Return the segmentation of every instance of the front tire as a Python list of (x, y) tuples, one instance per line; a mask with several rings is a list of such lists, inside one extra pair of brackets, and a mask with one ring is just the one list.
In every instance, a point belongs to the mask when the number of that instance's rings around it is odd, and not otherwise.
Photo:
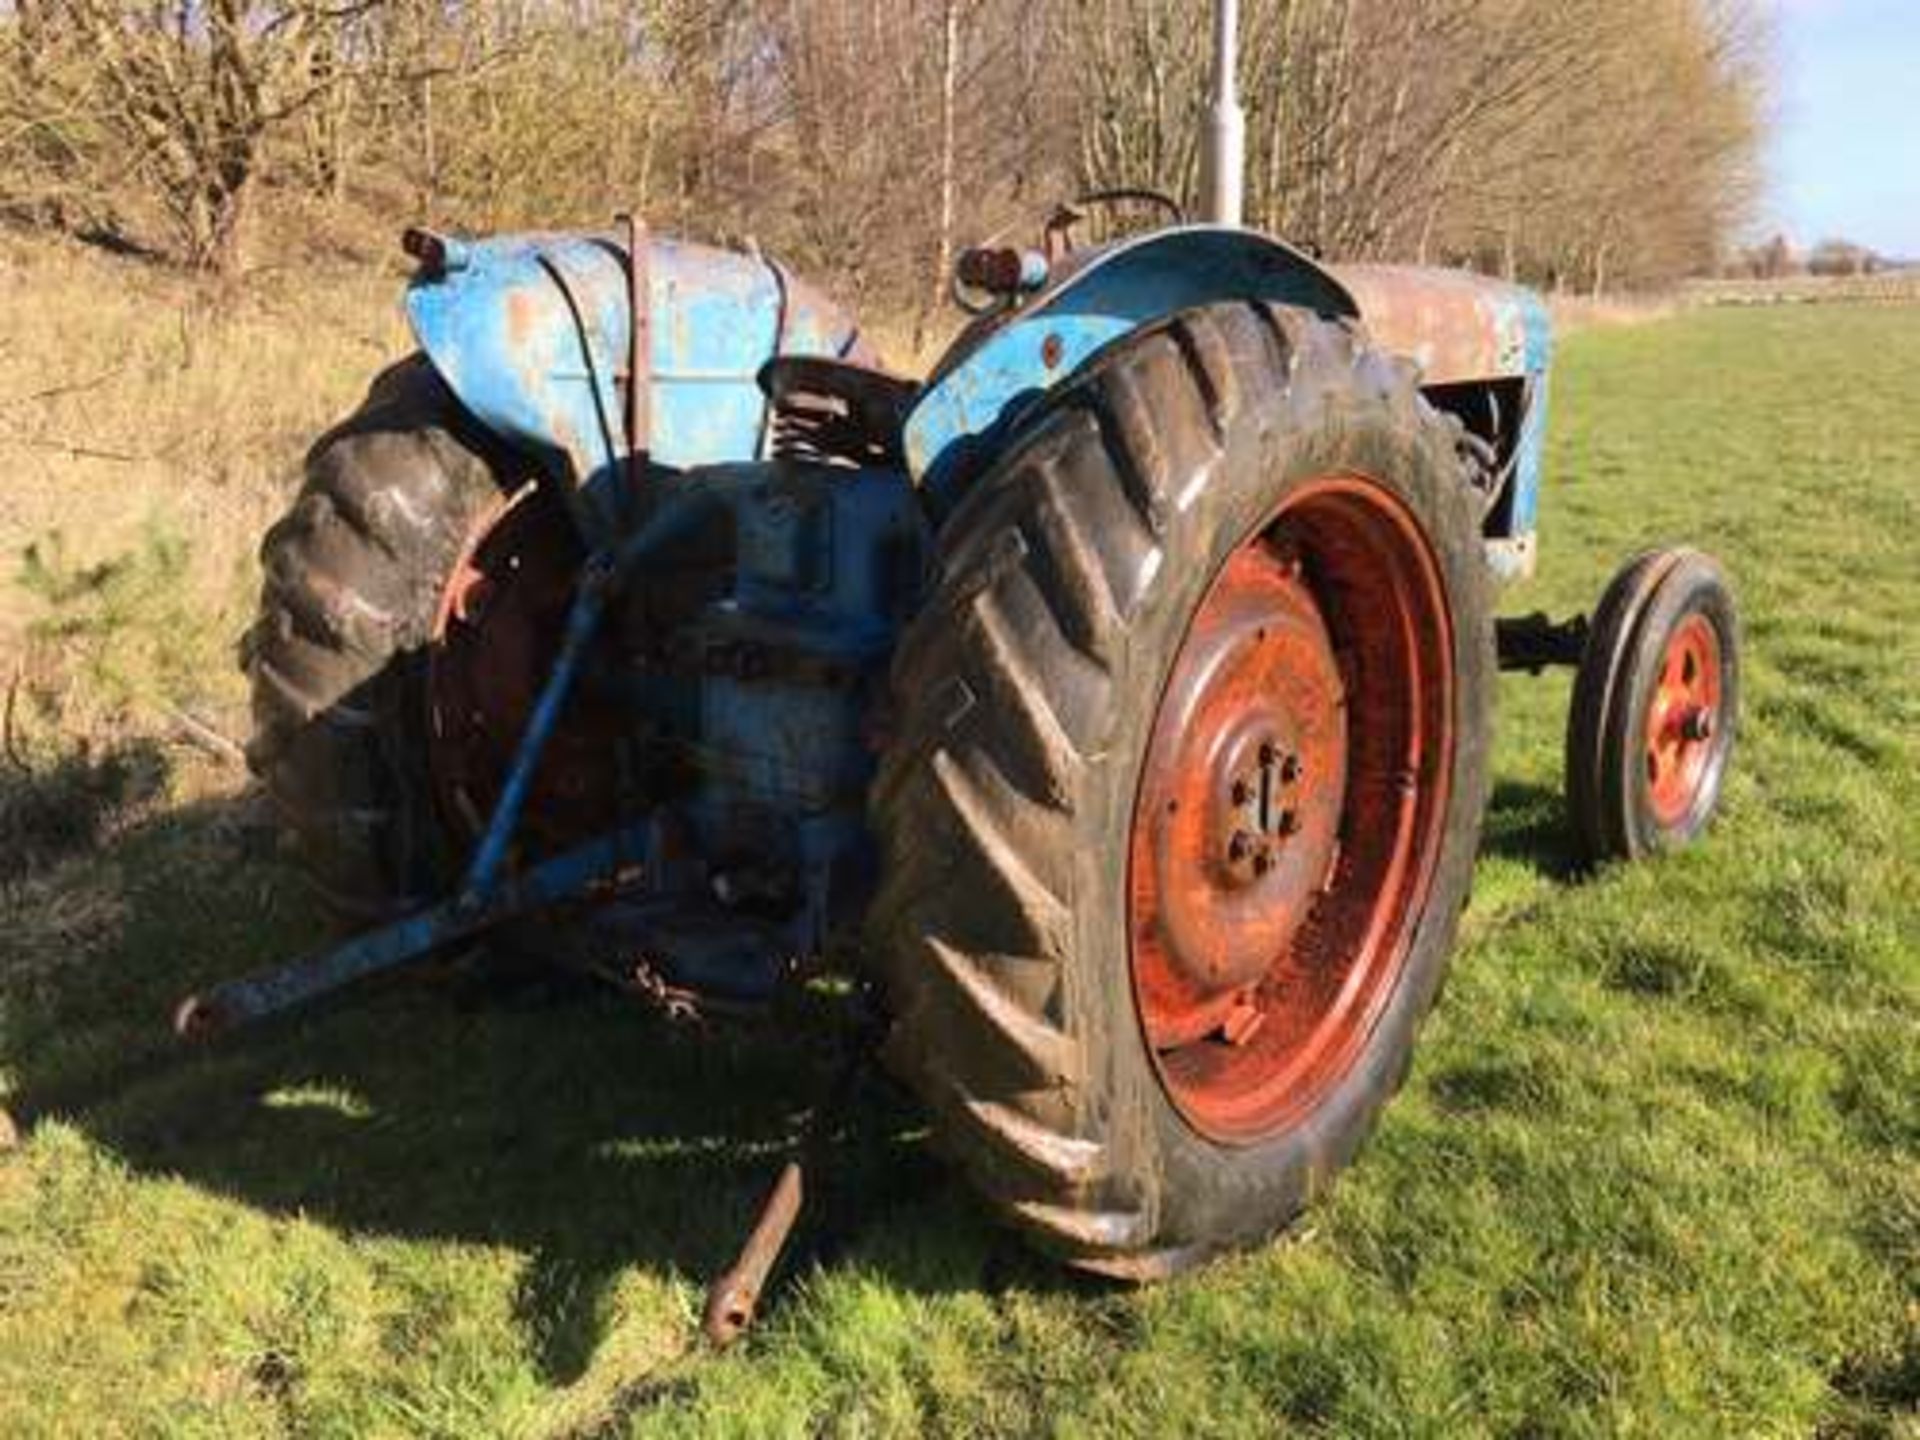
[[(1193, 310), (1132, 337), (1057, 394), (943, 527), (935, 592), (902, 641), (893, 675), (902, 721), (873, 793), (886, 867), (869, 932), (896, 1013), (886, 1055), (932, 1110), (937, 1137), (1002, 1215), (1078, 1266), (1133, 1278), (1154, 1277), (1282, 1228), (1351, 1156), (1405, 1072), (1415, 1031), (1444, 976), (1479, 837), (1494, 668), (1477, 510), (1456, 453), (1457, 430), (1420, 399), (1410, 368), (1364, 348), (1350, 327), (1288, 308), (1233, 304)], [(1288, 747), (1338, 771), (1286, 827), (1277, 771)], [(1154, 818), (1198, 807), (1222, 823), (1185, 830)], [(1372, 600), (1405, 604), (1391, 621)]]
[(1716, 814), (1735, 739), (1739, 707), (1740, 629), (1731, 589), (1718, 563), (1699, 551), (1677, 548), (1649, 551), (1621, 566), (1596, 608), (1570, 699), (1565, 752), (1566, 789), (1573, 832), (1580, 857), (1587, 866), (1638, 859), (1691, 844)]

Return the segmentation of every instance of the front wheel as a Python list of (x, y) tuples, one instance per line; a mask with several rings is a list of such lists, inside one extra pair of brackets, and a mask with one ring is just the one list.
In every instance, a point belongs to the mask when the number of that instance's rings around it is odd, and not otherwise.
[(1416, 1027), (1442, 983), (1471, 872), (1484, 800), (1493, 664), (1477, 512), (1455, 452), (1456, 429), (1423, 402), (1407, 368), (1363, 347), (1348, 327), (1290, 309), (1223, 304), (1189, 312), (1129, 340), (1060, 393), (960, 506), (941, 534), (939, 585), (903, 641), (893, 674), (904, 721), (874, 791), (887, 868), (869, 932), (896, 1012), (887, 1055), (930, 1104), (939, 1138), (999, 1211), (1078, 1266), (1143, 1279), (1277, 1231), (1349, 1160), (1406, 1070)]
[(1732, 593), (1716, 561), (1688, 548), (1649, 551), (1620, 568), (1596, 610), (1572, 692), (1566, 740), (1566, 779), (1570, 816), (1580, 856), (1588, 864), (1635, 859), (1688, 844), (1706, 828), (1717, 809), (1735, 735), (1739, 694), (1739, 629)]

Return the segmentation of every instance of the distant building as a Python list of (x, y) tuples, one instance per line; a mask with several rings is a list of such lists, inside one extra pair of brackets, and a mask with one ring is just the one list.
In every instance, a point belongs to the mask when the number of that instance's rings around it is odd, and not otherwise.
[(1884, 267), (1880, 256), (1866, 247), (1838, 237), (1821, 241), (1808, 256), (1807, 268), (1810, 273), (1821, 276), (1854, 276), (1875, 273)]

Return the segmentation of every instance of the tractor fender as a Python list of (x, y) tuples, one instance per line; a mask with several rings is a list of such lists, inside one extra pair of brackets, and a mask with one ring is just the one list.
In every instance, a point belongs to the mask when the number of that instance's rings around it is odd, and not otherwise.
[(966, 330), (938, 366), (905, 423), (904, 440), (909, 471), (940, 500), (949, 501), (983, 460), (995, 453), (1019, 416), (1099, 351), (1144, 325), (1195, 306), (1226, 300), (1262, 300), (1301, 307), (1329, 317), (1357, 317), (1360, 309), (1338, 278), (1302, 252), (1258, 233), (1231, 227), (1196, 225), (1157, 230), (1096, 252), (1019, 307)]
[[(630, 310), (627, 253), (622, 238), (567, 232), (440, 242), (435, 264), (425, 265), (409, 286), (405, 307), (416, 340), (460, 402), (483, 426), (529, 456), (559, 483), (589, 491), (590, 510), (617, 525), (628, 504), (621, 482), (627, 445), (622, 398), (629, 349)], [(774, 354), (846, 356), (859, 345), (852, 320), (769, 259), (653, 236), (642, 265), (649, 305), (648, 434), (641, 438), (651, 463), (673, 469), (757, 458), (764, 449), (767, 411), (756, 374)]]

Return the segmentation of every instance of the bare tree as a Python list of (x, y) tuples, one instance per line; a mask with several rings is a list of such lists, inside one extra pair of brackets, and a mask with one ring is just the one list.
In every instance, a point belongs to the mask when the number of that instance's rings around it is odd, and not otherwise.
[[(419, 214), (473, 228), (590, 222), (627, 207), (694, 235), (755, 241), (861, 299), (925, 325), (956, 247), (1077, 188), (1148, 184), (1192, 201), (1208, 59), (1196, 0), (459, 0), (0, 0), (0, 208), (61, 223), (111, 212), (141, 191), (157, 200), (177, 253), (193, 264), (232, 268), (249, 202), (263, 174), (335, 202), (405, 190)], [(1471, 263), (1517, 277), (1596, 289), (1651, 282), (1714, 263), (1751, 200), (1764, 96), (1760, 0), (1244, 0), (1240, 88), (1247, 115), (1249, 221), (1331, 256)]]
[(169, 4), (108, 0), (65, 0), (61, 8), (68, 33), (86, 48), (89, 63), (81, 85), (129, 169), (145, 177), (168, 215), (184, 259), (196, 267), (230, 271), (239, 259), (242, 226), (265, 137), (339, 83), (339, 71), (314, 62), (316, 39), (362, 16), (374, 0), (332, 6), (317, 0), (182, 0)]

